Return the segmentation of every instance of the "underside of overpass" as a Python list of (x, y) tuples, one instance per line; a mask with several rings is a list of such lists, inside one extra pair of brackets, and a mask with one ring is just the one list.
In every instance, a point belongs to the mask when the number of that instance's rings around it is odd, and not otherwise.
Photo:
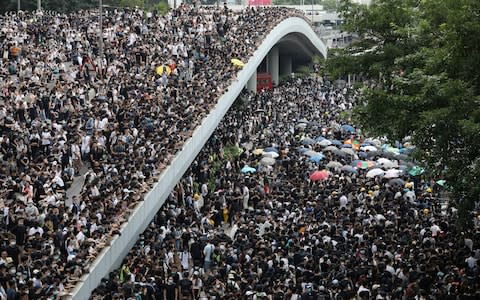
[(266, 73), (270, 74), (273, 85), (274, 86), (278, 85), (281, 78), (290, 76), (300, 66), (305, 66), (310, 64), (315, 56), (325, 57), (327, 53), (322, 53), (317, 46), (312, 43), (312, 41), (303, 34), (299, 32), (291, 32), (280, 39), (270, 50), (268, 54), (264, 59), (250, 79), (247, 85), (247, 89), (256, 93), (257, 87), (257, 74), (262, 73)]

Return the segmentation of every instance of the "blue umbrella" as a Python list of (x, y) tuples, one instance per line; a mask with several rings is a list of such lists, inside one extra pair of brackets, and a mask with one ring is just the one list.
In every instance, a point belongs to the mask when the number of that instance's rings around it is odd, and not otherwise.
[(341, 126), (342, 129), (350, 133), (352, 133), (356, 131), (354, 127), (350, 125), (346, 124), (345, 124)]
[(309, 150), (310, 150), (310, 149), (302, 147), (297, 147), (296, 149), (299, 153), (303, 153)]
[(352, 148), (352, 145), (350, 144), (345, 144), (341, 145), (341, 148)]
[(340, 141), (338, 140), (331, 140), (331, 142), (333, 145), (340, 146), (344, 144)]
[(375, 146), (375, 145), (374, 143), (369, 141), (365, 141), (365, 142), (361, 144), (361, 147), (371, 146)]
[(317, 155), (309, 157), (309, 160), (314, 162), (318, 164), (324, 157), (324, 155), (320, 154)]
[(400, 154), (407, 154), (405, 155), (411, 154), (414, 150), (414, 148), (401, 148), (400, 150)]
[(279, 152), (277, 148), (273, 147), (268, 147), (264, 149), (264, 152), (274, 152), (278, 153)]
[(358, 152), (357, 155), (361, 158), (365, 158), (363, 159), (368, 158), (368, 154), (367, 153), (362, 151), (363, 152)]
[(342, 171), (350, 173), (358, 173), (358, 171), (352, 166), (344, 165), (346, 166), (342, 166), (341, 168), (341, 172)]
[(320, 136), (319, 136), (314, 139), (318, 142), (322, 142), (321, 141), (326, 139), (324, 138), (326, 137)]
[(241, 172), (245, 174), (246, 173), (255, 173), (256, 171), (256, 169), (247, 165), (245, 165), (241, 170)]
[(311, 145), (315, 143), (315, 140), (311, 138), (304, 138), (301, 142), (303, 143), (301, 144), (307, 145)]

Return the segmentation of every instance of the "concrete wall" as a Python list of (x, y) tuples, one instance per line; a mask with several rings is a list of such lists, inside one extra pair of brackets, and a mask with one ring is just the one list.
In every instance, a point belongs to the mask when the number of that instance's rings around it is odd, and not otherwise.
[(106, 277), (110, 271), (118, 267), (126, 255), (137, 240), (139, 236), (149, 224), (168, 196), (170, 192), (181, 178), (225, 114), (231, 105), (243, 89), (254, 72), (272, 47), (285, 35), (294, 32), (303, 34), (317, 47), (318, 51), (326, 56), (327, 49), (313, 31), (307, 22), (300, 18), (290, 18), (281, 22), (274, 28), (241, 71), (237, 74), (237, 78), (230, 86), (227, 92), (219, 99), (217, 104), (211, 112), (194, 132), (192, 137), (185, 144), (182, 150), (176, 155), (171, 164), (161, 175), (159, 180), (145, 197), (144, 201), (138, 205), (130, 217), (129, 222), (122, 226), (121, 235), (113, 237), (111, 244), (102, 251), (90, 268), (90, 272), (84, 276), (73, 292), (70, 298), (82, 300), (88, 299), (93, 289), (97, 287), (102, 278)]

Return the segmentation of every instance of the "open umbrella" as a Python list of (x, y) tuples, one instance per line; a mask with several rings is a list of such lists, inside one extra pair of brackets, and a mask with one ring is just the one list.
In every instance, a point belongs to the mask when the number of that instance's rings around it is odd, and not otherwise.
[(390, 170), (386, 171), (384, 177), (388, 179), (397, 178), (401, 175), (401, 170), (395, 169), (388, 169)]
[(384, 175), (385, 173), (382, 169), (376, 168), (373, 169), (367, 172), (366, 177), (371, 178)]
[(309, 150), (304, 152), (301, 154), (308, 156), (315, 156), (319, 154), (319, 153), (313, 150)]
[(388, 159), (384, 158), (380, 158), (377, 160), (377, 164), (378, 164), (383, 168), (387, 170), (387, 169), (398, 168), (398, 162), (396, 161), (392, 161)]
[(348, 154), (345, 152), (338, 149), (334, 149), (336, 150), (332, 150), (331, 153), (337, 156), (342, 158), (346, 158), (349, 154)]
[(162, 65), (157, 67), (156, 66), (155, 72), (156, 70), (156, 74), (160, 75), (164, 75), (162, 74), (166, 73), (166, 75), (170, 75), (171, 73), (172, 72), (170, 67), (168, 66)]
[(382, 156), (383, 152), (381, 151), (370, 151), (366, 152), (368, 156), (368, 157), (373, 158), (371, 157)]
[(422, 167), (416, 166), (415, 166), (409, 170), (408, 173), (409, 175), (413, 176), (417, 176), (422, 175), (425, 171)]
[(245, 165), (241, 170), (242, 173), (255, 173), (256, 171), (256, 169), (247, 165)]
[(319, 142), (318, 143), (320, 146), (325, 147), (332, 145), (332, 142), (330, 141), (331, 140), (326, 139), (322, 140)]
[(275, 164), (276, 160), (274, 158), (268, 157), (264, 157), (260, 160), (260, 164), (267, 166), (270, 166)]
[(263, 155), (264, 157), (268, 157), (275, 158), (279, 157), (279, 154), (276, 152), (264, 152)]
[(313, 172), (310, 176), (310, 180), (315, 181), (322, 181), (326, 180), (329, 176), (329, 172), (325, 170), (321, 170), (323, 171), (317, 171)]
[(368, 157), (368, 156), (367, 152), (360, 151), (362, 152), (358, 152), (357, 154), (360, 158), (364, 159)]
[(310, 150), (309, 148), (301, 147), (297, 147), (296, 150), (300, 153), (304, 153)]
[(256, 149), (251, 152), (255, 155), (262, 155), (264, 152), (264, 150), (259, 148), (260, 149)]
[(340, 146), (342, 147), (340, 148), (348, 148), (352, 149), (353, 148), (352, 144), (344, 144)]
[(366, 169), (371, 168), (375, 166), (375, 163), (371, 161), (364, 161), (356, 160), (352, 162), (352, 166), (353, 166), (360, 169)]
[(246, 150), (251, 150), (253, 147), (253, 143), (251, 142), (245, 142), (247, 143), (242, 143), (241, 146)]
[(399, 154), (395, 156), (396, 159), (401, 160), (408, 160), (410, 159), (408, 155), (403, 154)]
[(367, 146), (363, 146), (360, 148), (361, 150), (366, 152), (371, 151), (375, 151), (379, 150), (374, 146), (368, 145)]
[(314, 162), (318, 164), (324, 157), (322, 154), (318, 153), (318, 155), (313, 156), (309, 157), (309, 160)]
[(398, 148), (389, 146), (390, 145), (383, 145), (382, 147), (385, 153), (386, 152), (396, 154), (400, 154), (400, 150)]
[(232, 61), (231, 62), (233, 65), (241, 68), (245, 66), (245, 65), (241, 60), (234, 58), (230, 60)]
[(444, 179), (436, 181), (436, 185), (437, 184), (440, 186), (444, 187), (446, 183), (446, 180), (442, 180)]
[(345, 165), (341, 167), (341, 171), (343, 171), (349, 173), (358, 173), (358, 172), (354, 167), (347, 165)]
[(403, 187), (405, 183), (404, 180), (403, 180), (399, 178), (395, 178), (388, 181), (390, 182), (388, 182), (391, 186), (398, 187)]
[(346, 124), (342, 125), (341, 128), (347, 132), (352, 133), (356, 131), (354, 127), (350, 125)]
[(349, 148), (341, 148), (340, 150), (345, 153), (351, 156), (354, 156), (355, 155), (355, 151), (353, 149)]
[(338, 149), (337, 147), (333, 146), (328, 146), (324, 148), (323, 151), (337, 151)]
[(311, 145), (316, 143), (316, 141), (314, 139), (310, 138), (307, 137), (307, 138), (302, 139), (301, 143), (305, 145)]
[(297, 123), (299, 124), (295, 125), (296, 128), (304, 129), (308, 126), (307, 125), (306, 123)]
[(278, 153), (279, 152), (277, 148), (273, 147), (268, 147), (264, 149), (263, 148), (264, 152), (274, 152)]
[(320, 142), (326, 139), (324, 138), (326, 137), (320, 136), (319, 136), (315, 138), (316, 142)]
[(341, 146), (343, 143), (341, 141), (337, 140), (331, 140), (331, 144), (338, 146)]
[(334, 169), (340, 169), (343, 165), (340, 163), (336, 161), (330, 161), (326, 166), (327, 168)]

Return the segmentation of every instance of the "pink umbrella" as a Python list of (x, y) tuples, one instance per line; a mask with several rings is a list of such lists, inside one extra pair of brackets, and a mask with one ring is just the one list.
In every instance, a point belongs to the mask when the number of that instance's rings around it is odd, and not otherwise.
[(310, 176), (310, 180), (315, 181), (322, 181), (326, 180), (329, 176), (329, 172), (327, 170), (323, 170), (321, 171), (317, 171), (313, 172)]

